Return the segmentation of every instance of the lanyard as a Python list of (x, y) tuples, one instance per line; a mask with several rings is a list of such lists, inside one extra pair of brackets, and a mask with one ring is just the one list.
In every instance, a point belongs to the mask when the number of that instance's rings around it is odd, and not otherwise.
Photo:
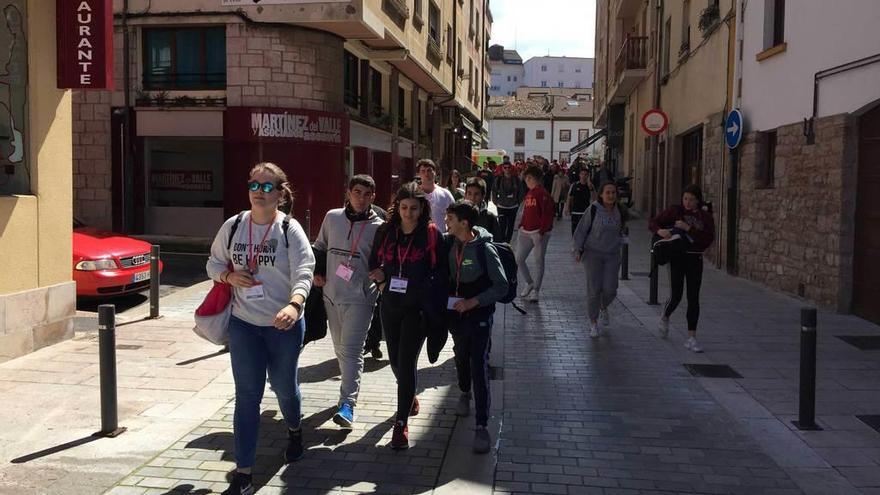
[(413, 236), (410, 240), (406, 250), (405, 250), (401, 256), (400, 244), (398, 242), (397, 249), (396, 247), (398, 257), (399, 269), (399, 278), (402, 278), (403, 265), (408, 256), (409, 252), (414, 240), (415, 234), (413, 232)]
[(274, 222), (269, 224), (265, 233), (259, 245), (259, 249), (257, 249), (253, 243), (253, 238), (252, 234), (253, 228), (254, 223), (251, 216), (249, 226), (249, 244), (251, 252), (251, 256), (248, 264), (250, 272), (253, 274), (256, 268), (256, 252), (262, 252), (262, 247), (264, 244), (269, 233), (272, 229)]
[[(367, 226), (367, 222), (364, 222), (356, 238), (354, 238), (351, 247), (348, 259), (349, 263), (352, 260), (356, 250), (364, 231), (366, 226)], [(352, 230), (354, 225), (352, 222)]]
[(459, 296), (460, 279), (461, 267), (463, 263), (464, 259), (464, 251), (466, 246), (470, 241), (463, 243), (456, 255), (456, 286), (455, 295)]

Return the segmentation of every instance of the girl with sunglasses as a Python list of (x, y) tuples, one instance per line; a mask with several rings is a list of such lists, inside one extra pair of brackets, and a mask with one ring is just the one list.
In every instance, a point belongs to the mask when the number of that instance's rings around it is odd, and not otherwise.
[[(260, 417), (260, 405), (264, 391), (267, 372), (288, 428), (288, 444), (284, 453), (285, 462), (295, 461), (303, 456), (301, 421), (301, 400), (297, 376), (298, 359), (305, 328), (302, 317), (306, 298), (311, 288), (315, 258), (304, 230), (296, 220), (289, 219), (278, 208), (291, 204), (293, 196), (286, 174), (274, 163), (260, 163), (251, 170), (247, 185), (251, 209), (227, 220), (215, 237), (207, 267), (209, 278), (232, 285), (234, 294), (229, 329), (229, 345), (235, 389), (234, 440), (237, 469), (233, 475), (228, 494), (254, 493), (251, 472), (255, 463)], [(287, 225), (287, 232), (283, 232), (282, 225)], [(238, 225), (233, 234), (233, 226), (237, 221)]]

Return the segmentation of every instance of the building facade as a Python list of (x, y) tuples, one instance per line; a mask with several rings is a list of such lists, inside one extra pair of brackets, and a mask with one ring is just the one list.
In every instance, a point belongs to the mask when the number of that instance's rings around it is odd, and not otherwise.
[(413, 176), (413, 164), (419, 157), (433, 157), (446, 169), (468, 162), (472, 147), (485, 144), (484, 107), (489, 75), (485, 42), (491, 33), (491, 15), (486, 0), (366, 1), (357, 3), (276, 1), (269, 5), (242, 6), (234, 0), (186, 2), (131, 0), (128, 13), (116, 12), (116, 91), (76, 92), (74, 99), (74, 188), (76, 212), (85, 222), (130, 233), (207, 238), (213, 236), (223, 219), (248, 206), (241, 187), (252, 164), (265, 160), (276, 161), (289, 174), (298, 195), (293, 214), (314, 236), (326, 210), (342, 203), (348, 176), (368, 172), (378, 180), (378, 202), (386, 203), (397, 186)]
[(532, 57), (524, 63), (525, 77), (524, 86), (535, 87), (568, 88), (591, 88), (593, 84), (594, 58), (544, 56), (542, 57)]
[(522, 59), (516, 50), (505, 50), (503, 46), (497, 45), (493, 45), (489, 47), (490, 80), (489, 97), (511, 96), (515, 96), (517, 88), (523, 86), (525, 73)]
[(0, 31), (0, 113), (0, 127), (0, 271), (0, 363), (73, 336), (75, 307), (75, 285), (72, 281), (72, 196), (71, 91), (56, 89), (56, 3), (31, 0), (5, 0), (0, 3), (6, 20)]
[[(545, 88), (530, 88), (520, 87), (515, 98), (494, 98), (487, 109), (488, 123), (490, 130), (490, 148), (505, 150), (512, 160), (521, 160), (537, 155), (570, 163), (574, 157), (570, 150), (593, 134), (591, 90), (585, 89), (575, 93), (571, 90), (549, 90)], [(580, 152), (585, 156), (598, 156), (598, 145), (594, 145)]]
[[(597, 4), (596, 125), (608, 131), (607, 159), (619, 170), (634, 177), (635, 204), (652, 213), (667, 204), (677, 202), (683, 185), (697, 183), (715, 207), (717, 238), (707, 257), (727, 270), (826, 307), (880, 321), (880, 262), (879, 213), (875, 199), (880, 192), (878, 145), (880, 133), (880, 57), (872, 27), (880, 15), (880, 6), (870, 2), (856, 2), (851, 9), (839, 9), (818, 0), (713, 1), (613, 0)], [(744, 135), (738, 148), (730, 153), (725, 144), (724, 118), (732, 108), (740, 108), (744, 116)], [(640, 131), (640, 117), (650, 108), (661, 108), (669, 117), (669, 128), (655, 138)], [(827, 44), (814, 36), (818, 31), (836, 42)]]

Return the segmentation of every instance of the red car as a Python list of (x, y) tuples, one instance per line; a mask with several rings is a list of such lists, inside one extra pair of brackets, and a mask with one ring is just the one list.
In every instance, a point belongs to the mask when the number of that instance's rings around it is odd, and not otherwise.
[[(73, 279), (76, 283), (76, 296), (106, 296), (119, 295), (142, 291), (148, 288), (150, 283), (150, 243), (119, 234), (86, 226), (78, 220), (74, 220), (73, 239)], [(161, 273), (164, 264), (160, 261), (159, 269)]]

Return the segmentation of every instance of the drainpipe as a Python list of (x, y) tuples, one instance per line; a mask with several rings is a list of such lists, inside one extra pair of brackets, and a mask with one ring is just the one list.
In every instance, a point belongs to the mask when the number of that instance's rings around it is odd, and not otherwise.
[[(664, 34), (662, 30), (663, 24), (663, 11), (662, 0), (655, 0), (656, 19), (655, 20), (655, 32), (657, 33), (654, 58), (654, 93), (653, 98), (654, 108), (660, 108), (660, 78), (661, 80), (660, 69), (661, 63), (660, 58), (663, 52), (661, 48), (663, 42), (662, 38)], [(652, 177), (653, 181), (651, 193), (650, 205), (647, 205), (646, 211), (652, 218), (657, 212), (658, 197), (660, 196), (660, 177), (658, 176), (659, 168), (659, 136), (654, 135), (650, 137), (650, 152)]]
[(133, 193), (133, 174), (131, 144), (131, 128), (130, 81), (130, 49), (128, 21), (129, 0), (124, 0), (122, 15), (123, 41), (123, 74), (124, 108), (123, 114), (124, 118), (123, 137), (123, 158), (121, 178), (122, 206), (122, 231), (128, 233), (132, 227), (133, 202), (129, 199)]
[[(739, 196), (739, 168), (742, 142), (738, 147), (730, 152), (730, 163), (727, 180), (726, 257), (725, 267), (727, 272), (734, 275), (738, 273), (738, 218)], [(744, 13), (745, 5), (743, 0), (735, 0), (735, 27), (736, 31), (734, 53), (734, 65), (733, 108), (739, 108), (741, 104), (740, 92), (742, 72), (742, 47), (744, 36)]]

